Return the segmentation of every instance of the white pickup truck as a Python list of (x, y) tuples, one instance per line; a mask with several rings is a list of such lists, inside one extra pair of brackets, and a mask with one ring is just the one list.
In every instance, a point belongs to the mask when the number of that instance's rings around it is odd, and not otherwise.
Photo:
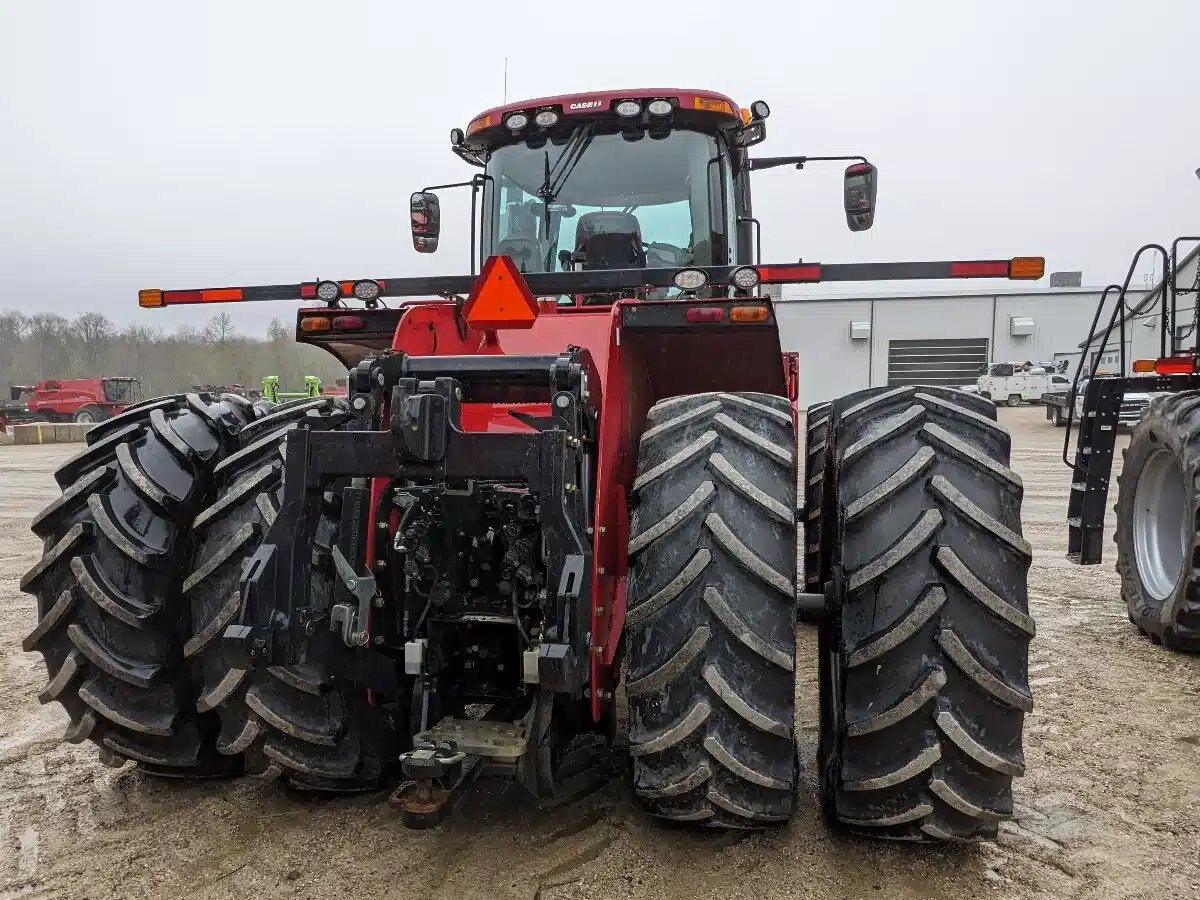
[(974, 392), (1000, 405), (1017, 406), (1024, 402), (1040, 402), (1043, 394), (1069, 390), (1071, 380), (1064, 375), (1041, 368), (1035, 368), (1025, 371), (1010, 363), (997, 363), (989, 367), (988, 371), (977, 379)]
[[(1084, 396), (1089, 379), (1085, 377), (1080, 380), (1077, 393), (1072, 396), (1068, 383), (1065, 389), (1048, 391), (1041, 399), (1046, 408), (1046, 419), (1061, 428), (1067, 424), (1069, 407), (1074, 406), (1073, 417), (1076, 424), (1082, 419)], [(1151, 395), (1147, 393), (1129, 392), (1123, 395), (1118, 415), (1118, 423), (1120, 427), (1131, 428), (1136, 424), (1149, 406)]]

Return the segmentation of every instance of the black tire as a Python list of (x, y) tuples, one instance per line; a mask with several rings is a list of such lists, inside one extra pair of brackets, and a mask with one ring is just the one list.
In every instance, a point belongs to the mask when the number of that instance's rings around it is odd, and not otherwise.
[(111, 765), (134, 759), (151, 772), (189, 776), (222, 774), (231, 768), (215, 751), (216, 719), (196, 713), (194, 693), (181, 653), (186, 616), (180, 589), (192, 548), (188, 523), (209, 497), (212, 465), (234, 444), (233, 435), (245, 421), (237, 410), (206, 395), (188, 394), (140, 404), (88, 431), (88, 447), (64, 463), (54, 475), (64, 494), (34, 519), (32, 529), (46, 543), (43, 558), (22, 580), (21, 589), (37, 596), (39, 622), (22, 647), (42, 652), (51, 678), (38, 699), (61, 702), (71, 717), (64, 739), (73, 743), (89, 739), (100, 746), (101, 759)]
[[(1200, 513), (1200, 411), (1200, 391), (1188, 391), (1156, 399), (1133, 430), (1119, 480), (1116, 534), (1118, 571), (1131, 621), (1151, 640), (1178, 651), (1200, 652), (1200, 537), (1196, 534)], [(1177, 518), (1179, 542), (1165, 541), (1156, 566), (1147, 566), (1145, 556), (1149, 543), (1138, 538), (1153, 521), (1145, 519), (1135, 528), (1140, 505), (1162, 514), (1158, 528), (1169, 535)], [(1177, 484), (1161, 482), (1156, 497), (1152, 482), (1173, 470)], [(1144, 478), (1146, 494), (1138, 501), (1138, 488)]]
[(108, 414), (100, 407), (96, 405), (89, 405), (82, 408), (75, 413), (72, 418), (73, 422), (79, 424), (94, 424), (102, 422), (109, 418)]
[(1007, 407), (1014, 408), (1022, 405), (1023, 399), (1020, 394), (1010, 394), (1006, 400)]
[(1026, 580), (1032, 552), (1021, 534), (1022, 481), (1009, 469), (1010, 438), (995, 421), (995, 408), (975, 396), (944, 388), (901, 386), (839, 411), (830, 423), (829, 460), (839, 460), (832, 488), (839, 534), (829, 536), (834, 587), (832, 617), (822, 624), (820, 635), (821, 736), (819, 754), (825, 811), (831, 821), (861, 833), (892, 839), (974, 841), (995, 836), (998, 822), (1012, 815), (1012, 778), (1025, 770), (1021, 742), (1024, 713), (1033, 708), (1028, 683), (1028, 646), (1035, 628), (1028, 614)]
[(650, 409), (640, 447), (631, 526), (631, 560), (626, 635), (631, 748), (637, 797), (651, 815), (721, 827), (756, 827), (787, 820), (793, 811), (796, 757), (793, 741), (796, 537), (795, 526), (795, 438), (791, 405), (784, 397), (753, 393), (710, 393), (669, 398)]
[(805, 488), (804, 543), (804, 578), (807, 592), (820, 593), (828, 577), (828, 557), (821, 558), (821, 526), (825, 503), (825, 456), (828, 425), (835, 407), (839, 410), (847, 408), (855, 403), (888, 390), (888, 387), (873, 387), (859, 390), (827, 402), (810, 406), (808, 412), (804, 478)]
[[(214, 710), (221, 722), (217, 751), (232, 758), (245, 755), (249, 772), (282, 776), (295, 787), (343, 792), (377, 788), (391, 749), (369, 722), (377, 718), (360, 690), (335, 682), (321, 666), (305, 663), (250, 672), (236, 667), (226, 656), (220, 636), (228, 625), (241, 623), (245, 609), (238, 589), (243, 564), (260, 546), (280, 507), (284, 483), (283, 448), (286, 435), (309, 417), (329, 416), (347, 408), (336, 398), (307, 398), (283, 404), (246, 427), (241, 434), (241, 448), (216, 467), (218, 493), (215, 502), (194, 519), (198, 545), (194, 568), (183, 585), (190, 609), (191, 633), (184, 650), (201, 688), (197, 702), (201, 711)], [(314, 550), (313, 599), (328, 598), (333, 584), (331, 553), (341, 496), (328, 494), (326, 513), (311, 540)]]

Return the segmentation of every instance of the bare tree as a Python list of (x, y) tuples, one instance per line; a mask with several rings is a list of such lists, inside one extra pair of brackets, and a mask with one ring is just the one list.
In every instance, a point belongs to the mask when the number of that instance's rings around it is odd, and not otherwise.
[(33, 347), (39, 372), (49, 373), (38, 376), (44, 378), (63, 377), (71, 355), (67, 339), (72, 333), (67, 319), (55, 313), (37, 313), (26, 319), (27, 338)]
[(212, 344), (223, 345), (230, 342), (236, 335), (233, 317), (228, 313), (222, 312), (212, 317), (207, 324), (205, 330), (205, 340)]
[(71, 325), (71, 329), (79, 340), (82, 358), (92, 367), (98, 364), (106, 346), (112, 339), (114, 331), (113, 323), (103, 314), (88, 311), (78, 316)]
[(265, 374), (279, 374), (285, 390), (300, 391), (304, 375), (316, 375), (329, 384), (346, 371), (324, 352), (292, 342), (290, 328), (278, 321), (267, 330), (267, 340), (236, 335), (231, 318), (203, 330), (182, 326), (169, 335), (152, 326), (131, 324), (118, 328), (102, 316), (90, 314), (69, 320), (51, 313), (27, 317), (15, 311), (0, 311), (0, 391), (8, 384), (28, 384), (40, 379), (129, 375), (140, 377), (147, 396), (184, 392), (199, 384), (242, 384), (256, 387)]
[(291, 340), (293, 336), (293, 331), (278, 318), (273, 318), (269, 324), (267, 330), (267, 340), (273, 343), (285, 342)]

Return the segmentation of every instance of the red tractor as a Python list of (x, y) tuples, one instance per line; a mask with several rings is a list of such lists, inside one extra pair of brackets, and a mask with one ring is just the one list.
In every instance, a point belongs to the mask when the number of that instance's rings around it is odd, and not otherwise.
[(29, 412), (37, 421), (54, 422), (98, 423), (116, 416), (144, 398), (140, 379), (126, 376), (101, 378), (51, 379), (39, 381), (28, 390), (30, 394), (27, 404)]
[[(760, 262), (749, 185), (756, 170), (804, 166), (823, 158), (751, 156), (766, 132), (766, 103), (743, 110), (716, 92), (664, 88), (551, 97), (493, 108), (450, 134), (452, 151), (481, 172), (462, 184), (475, 200), (470, 274), (140, 293), (141, 306), (299, 299), (298, 340), (330, 351), (349, 369), (349, 398), (314, 397), (265, 408), (234, 396), (184, 395), (143, 402), (89, 433), (90, 446), (56, 473), (65, 494), (34, 521), (47, 551), (21, 585), (38, 598), (39, 622), (24, 647), (44, 653), (50, 677), (41, 697), (70, 711), (66, 740), (97, 742), (102, 760), (178, 776), (254, 771), (311, 790), (367, 790), (400, 779), (394, 800), (412, 826), (438, 822), (477, 775), (512, 777), (539, 798), (562, 797), (616, 735), (616, 691), (628, 695), (632, 789), (651, 816), (718, 827), (757, 827), (788, 820), (796, 803), (795, 620), (818, 621), (820, 630), (820, 777), (828, 819), (849, 829), (895, 839), (979, 840), (1012, 814), (1011, 779), (1023, 772), (1022, 721), (1032, 704), (1027, 677), (1029, 544), (1021, 537), (1021, 480), (1009, 469), (1009, 438), (987, 400), (938, 387), (871, 388), (797, 414), (794, 363), (782, 351), (768, 284), (903, 278), (1041, 277), (1041, 259), (841, 265)], [(873, 224), (876, 170), (862, 157), (844, 158), (846, 222), (857, 232)], [(427, 188), (411, 197), (412, 231), (417, 252), (436, 250), (441, 227), (438, 197)], [(798, 583), (799, 521), (806, 530), (807, 593)], [(808, 428), (807, 467), (798, 453), (797, 422)]]

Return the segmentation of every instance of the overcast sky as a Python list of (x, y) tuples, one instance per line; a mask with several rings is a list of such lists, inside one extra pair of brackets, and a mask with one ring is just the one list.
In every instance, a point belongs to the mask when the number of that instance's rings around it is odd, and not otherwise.
[[(758, 154), (864, 153), (880, 167), (879, 211), (873, 231), (855, 236), (844, 227), (838, 169), (770, 170), (754, 176), (766, 260), (860, 261), (1046, 255), (1049, 269), (1083, 269), (1085, 284), (1102, 284), (1122, 275), (1133, 250), (1143, 242), (1200, 232), (1199, 4), (1193, 0), (1059, 0), (856, 2), (606, 0), (591, 4), (257, 0), (222, 2), (1, 0), (0, 28), (0, 306), (74, 313), (94, 308), (123, 323), (137, 319), (170, 330), (213, 310), (138, 311), (136, 289), (284, 283), (322, 277), (376, 277), (466, 271), (466, 207), (444, 194), (444, 245), (433, 257), (414, 254), (407, 232), (407, 195), (425, 185), (467, 178), (472, 171), (448, 151), (447, 131), (502, 100), (504, 58), (508, 56), (508, 99), (611, 87), (658, 86), (704, 87), (772, 105), (768, 139)], [(292, 313), (286, 305), (233, 307), (243, 331), (260, 331), (272, 316)]]

